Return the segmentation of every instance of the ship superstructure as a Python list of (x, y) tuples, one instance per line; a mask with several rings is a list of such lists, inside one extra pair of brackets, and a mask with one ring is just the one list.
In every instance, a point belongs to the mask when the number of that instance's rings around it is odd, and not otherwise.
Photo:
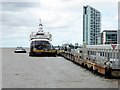
[(39, 28), (38, 32), (32, 32), (30, 36), (30, 40), (37, 39), (46, 39), (50, 41), (52, 41), (52, 35), (48, 32), (44, 32), (42, 22), (41, 24), (41, 20), (40, 18)]

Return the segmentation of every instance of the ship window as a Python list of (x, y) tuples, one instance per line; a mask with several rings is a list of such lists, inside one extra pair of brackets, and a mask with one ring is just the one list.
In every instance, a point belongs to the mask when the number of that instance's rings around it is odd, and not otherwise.
[(35, 35), (44, 35), (44, 33), (38, 33)]
[(35, 41), (35, 48), (41, 50), (48, 50), (53, 49), (53, 46), (47, 41)]

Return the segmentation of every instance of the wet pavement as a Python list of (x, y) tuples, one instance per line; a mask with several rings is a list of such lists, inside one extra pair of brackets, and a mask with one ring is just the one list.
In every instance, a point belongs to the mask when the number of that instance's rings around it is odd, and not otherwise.
[(2, 49), (2, 88), (118, 88), (118, 79), (106, 79), (103, 77), (94, 75), (89, 71), (81, 67), (76, 65), (69, 61), (61, 57), (29, 57), (29, 54), (27, 53), (14, 53), (14, 49), (12, 48), (5, 48), (7, 49)]

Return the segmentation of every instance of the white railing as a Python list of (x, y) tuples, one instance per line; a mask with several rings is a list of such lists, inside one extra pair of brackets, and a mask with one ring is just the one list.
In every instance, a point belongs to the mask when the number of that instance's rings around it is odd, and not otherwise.
[(109, 65), (110, 63), (111, 67), (117, 69), (115, 68), (120, 68), (120, 45), (118, 44), (115, 45), (115, 44), (114, 43), (115, 47), (114, 45), (114, 49), (112, 45), (86, 45), (86, 51), (87, 52), (83, 51), (84, 56), (84, 60), (85, 58), (89, 58), (90, 60), (94, 60), (93, 59), (98, 63), (105, 64), (109, 62)]
[(49, 33), (44, 32), (44, 33), (40, 35), (36, 35), (38, 34), (34, 32), (35, 33), (32, 32), (31, 36), (30, 34), (30, 40), (35, 39), (47, 39), (51, 41), (52, 41), (52, 35)]

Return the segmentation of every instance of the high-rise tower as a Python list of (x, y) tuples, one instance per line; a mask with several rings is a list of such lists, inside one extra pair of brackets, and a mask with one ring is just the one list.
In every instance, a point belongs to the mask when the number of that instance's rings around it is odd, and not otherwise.
[(98, 37), (101, 30), (101, 13), (97, 10), (96, 9), (91, 7), (92, 6), (86, 5), (88, 6), (84, 6), (83, 9), (83, 43), (86, 43), (86, 45), (97, 45), (98, 43)]

